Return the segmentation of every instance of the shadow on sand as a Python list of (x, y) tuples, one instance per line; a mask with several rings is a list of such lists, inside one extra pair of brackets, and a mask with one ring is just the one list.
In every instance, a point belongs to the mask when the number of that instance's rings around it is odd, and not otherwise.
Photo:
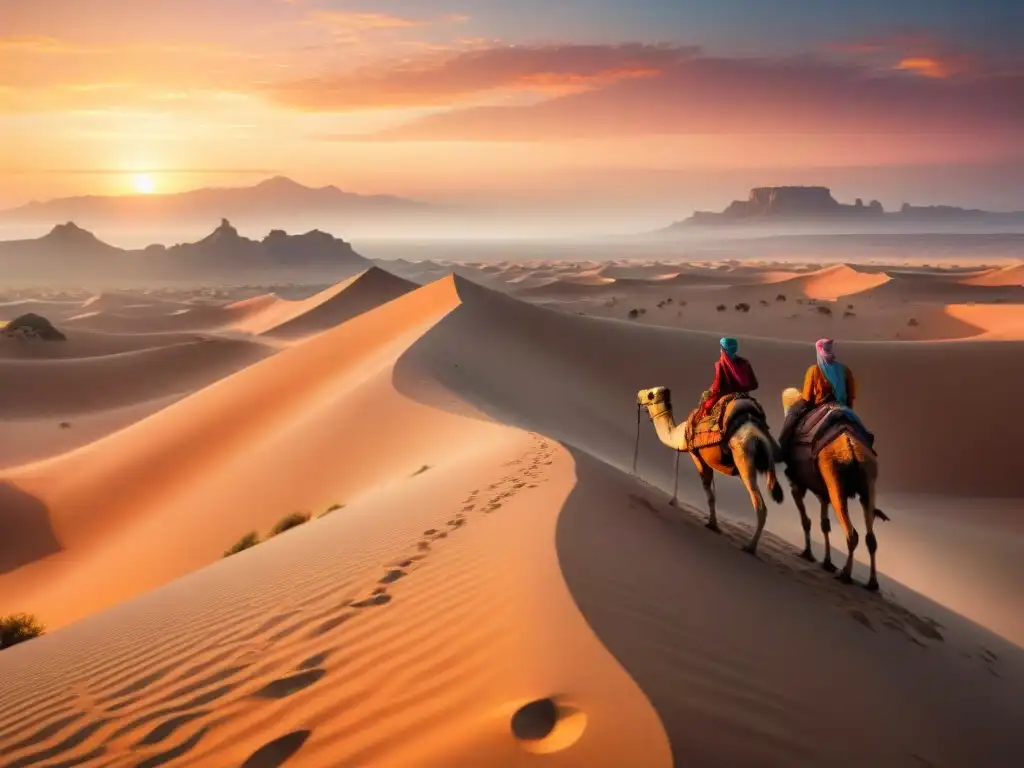
[[(481, 288), (459, 286), (466, 302), (436, 325), (401, 357), (394, 369), (394, 387), (410, 399), (463, 416), (489, 419), (541, 433), (562, 443), (574, 456), (578, 482), (560, 513), (556, 545), (565, 581), (588, 624), (650, 699), (662, 719), (678, 765), (831, 764), (930, 766), (1009, 764), (1007, 758), (1024, 750), (1024, 733), (1013, 724), (1014, 694), (1024, 683), (1024, 650), (915, 592), (916, 613), (855, 586), (846, 586), (798, 558), (795, 548), (766, 531), (759, 560), (739, 551), (750, 532), (733, 521), (719, 537), (703, 529), (704, 514), (669, 507), (667, 494), (628, 475), (636, 415), (630, 405), (638, 388), (664, 382), (698, 393), (711, 364), (694, 369), (686, 360), (705, 345), (714, 352), (712, 335), (650, 328), (557, 314), (488, 292), (487, 302), (474, 301)], [(782, 421), (777, 393), (804, 368), (808, 345), (757, 339), (746, 345), (750, 355), (776, 358), (762, 376), (765, 404), (775, 427)], [(901, 452), (912, 451), (912, 416), (877, 427), (891, 477)], [(911, 462), (905, 469), (916, 483), (925, 464)], [(646, 425), (645, 450), (655, 450), (653, 431)], [(685, 471), (679, 478), (694, 491), (697, 478)]]
[(52, 526), (47, 507), (37, 498), (20, 490), (9, 482), (0, 482), (0, 568), (0, 575), (8, 573), (36, 561), (61, 551), (62, 547)]

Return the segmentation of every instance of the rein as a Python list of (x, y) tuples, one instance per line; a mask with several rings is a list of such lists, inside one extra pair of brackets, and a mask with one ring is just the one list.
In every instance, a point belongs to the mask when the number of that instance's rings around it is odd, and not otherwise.
[[(636, 475), (640, 439), (641, 419), (641, 411), (646, 407), (638, 403), (637, 406), (637, 421), (635, 442), (633, 458), (633, 474)], [(677, 507), (679, 465), (680, 455), (683, 451), (676, 449), (674, 467), (674, 484), (671, 505)], [(653, 422), (653, 416), (648, 412), (649, 417)]]

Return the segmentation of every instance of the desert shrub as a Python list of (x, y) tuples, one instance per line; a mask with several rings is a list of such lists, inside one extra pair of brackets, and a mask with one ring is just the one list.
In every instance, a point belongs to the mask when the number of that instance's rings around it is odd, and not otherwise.
[(346, 505), (336, 503), (331, 505), (324, 511), (318, 515), (318, 519), (326, 516), (335, 511), (342, 509)]
[(718, 304), (720, 305), (717, 305), (716, 309), (718, 312), (722, 312), (726, 311), (727, 307), (723, 304)]
[(765, 306), (766, 308), (771, 303), (766, 300), (763, 299), (759, 301), (760, 306)]
[(4, 649), (39, 636), (45, 633), (45, 627), (34, 615), (22, 613), (0, 617), (0, 650)]
[(918, 319), (911, 317), (908, 322), (908, 326), (915, 327), (919, 325)]
[(236, 542), (232, 547), (225, 551), (223, 557), (227, 557), (252, 547), (260, 543), (260, 537), (256, 531), (248, 533)]
[(846, 310), (852, 310), (854, 309), (854, 305), (852, 304), (848, 304), (846, 308), (848, 309)]
[(787, 301), (787, 298), (785, 294), (778, 294), (776, 297), (776, 301), (779, 302), (783, 302)]
[(422, 474), (431, 469), (431, 465), (422, 465), (417, 471), (412, 474), (412, 477)]
[(847, 310), (848, 311), (844, 311), (843, 316), (845, 318), (851, 317), (855, 317), (855, 313), (851, 311)]
[(60, 429), (68, 429), (71, 427), (71, 423), (66, 421), (60, 423), (59, 426)]
[(295, 512), (286, 516), (277, 522), (272, 528), (268, 536), (272, 537), (278, 535), (303, 524), (309, 521), (310, 517), (310, 513), (299, 512)]
[(832, 315), (832, 311), (830, 307), (818, 305), (816, 308), (819, 313), (823, 315), (830, 316)]
[(744, 302), (736, 304), (734, 308), (737, 311), (746, 312), (750, 312), (750, 305)]

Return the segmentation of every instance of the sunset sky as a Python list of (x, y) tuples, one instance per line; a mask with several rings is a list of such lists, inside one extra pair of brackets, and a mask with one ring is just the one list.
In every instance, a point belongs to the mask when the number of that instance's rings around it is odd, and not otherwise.
[(499, 202), (594, 200), (613, 205), (666, 197), (685, 211), (691, 201), (713, 207), (757, 184), (828, 182), (840, 198), (877, 197), (890, 207), (912, 194), (914, 202), (973, 204), (996, 208), (1024, 208), (1024, 4), (1018, 0), (629, 0), (514, 0), (0, 0), (0, 205), (82, 193), (172, 192), (201, 186), (244, 186), (278, 173), (304, 183), (441, 200), (489, 199)]

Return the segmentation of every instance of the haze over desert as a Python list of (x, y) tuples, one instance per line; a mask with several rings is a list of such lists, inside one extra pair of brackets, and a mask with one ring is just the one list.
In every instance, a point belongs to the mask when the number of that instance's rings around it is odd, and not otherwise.
[(265, 768), (1011, 768), (1021, 763), (1024, 686), (1024, 238), (1023, 9), (994, 0), (966, 4), (712, 3), (535, 3), (127, 0), (0, 2), (0, 620), (0, 767)]

